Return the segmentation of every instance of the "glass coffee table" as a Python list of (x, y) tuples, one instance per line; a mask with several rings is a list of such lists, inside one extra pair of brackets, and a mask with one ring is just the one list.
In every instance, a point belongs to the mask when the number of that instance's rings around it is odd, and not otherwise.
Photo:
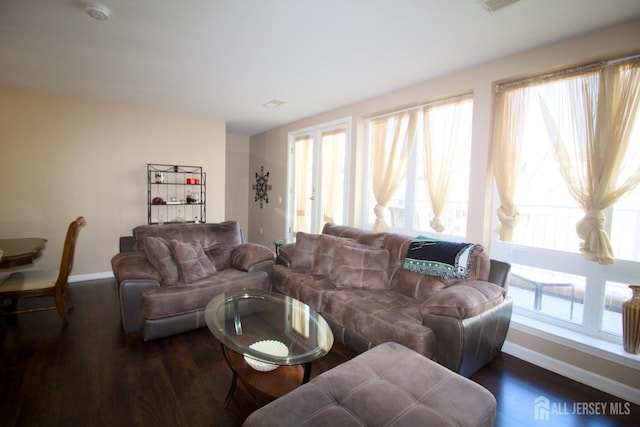
[(225, 358), (233, 373), (232, 383), (225, 401), (225, 408), (233, 396), (238, 379), (252, 391), (269, 399), (274, 399), (287, 393), (309, 380), (312, 363), (327, 354), (333, 346), (334, 337), (331, 330), (324, 318), (304, 303), (281, 294), (262, 291), (245, 290), (224, 293), (211, 300), (206, 309), (206, 324), (214, 336), (220, 341)]

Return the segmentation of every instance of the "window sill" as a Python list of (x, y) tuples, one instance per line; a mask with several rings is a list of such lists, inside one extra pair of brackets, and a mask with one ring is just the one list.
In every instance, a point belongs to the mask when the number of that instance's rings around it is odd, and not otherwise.
[(594, 356), (614, 362), (621, 365), (640, 370), (640, 354), (631, 354), (624, 351), (622, 344), (615, 343), (602, 339), (582, 334), (572, 330), (551, 324), (516, 313), (512, 314), (511, 328), (549, 341), (554, 343), (575, 349)]

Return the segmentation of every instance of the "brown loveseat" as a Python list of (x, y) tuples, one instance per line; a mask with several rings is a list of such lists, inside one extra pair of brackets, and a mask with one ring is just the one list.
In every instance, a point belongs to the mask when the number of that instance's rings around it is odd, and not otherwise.
[(505, 298), (510, 265), (489, 258), (481, 245), (474, 245), (465, 279), (447, 279), (405, 269), (405, 257), (413, 239), (409, 237), (391, 233), (376, 233), (351, 227), (326, 224), (321, 235), (297, 233), (296, 243), (287, 244), (280, 247), (272, 278), (274, 290), (302, 301), (320, 313), (332, 327), (335, 339), (357, 352), (363, 352), (376, 345), (389, 341), (400, 343), (467, 377), (494, 357), (501, 349), (509, 326), (512, 310), (512, 300)]
[(269, 248), (253, 243), (244, 243), (238, 222), (229, 221), (216, 224), (183, 224), (145, 225), (134, 228), (133, 235), (120, 238), (120, 252), (113, 257), (111, 262), (118, 289), (123, 329), (126, 334), (143, 333), (145, 340), (158, 338), (205, 326), (204, 310), (209, 301), (222, 292), (247, 289), (258, 290), (269, 290), (274, 254)]

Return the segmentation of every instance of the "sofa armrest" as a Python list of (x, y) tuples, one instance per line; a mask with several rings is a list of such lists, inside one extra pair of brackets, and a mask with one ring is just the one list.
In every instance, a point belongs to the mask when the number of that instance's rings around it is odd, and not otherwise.
[(119, 238), (119, 251), (120, 253), (131, 252), (135, 251), (135, 240), (133, 236), (123, 236)]
[(245, 243), (236, 247), (232, 252), (231, 256), (232, 266), (237, 269), (245, 271), (252, 271), (252, 266), (266, 262), (273, 265), (274, 253), (268, 248), (263, 245), (252, 243)]
[(156, 288), (160, 286), (161, 277), (159, 273), (148, 260), (144, 254), (137, 252), (123, 252), (113, 256), (111, 260), (112, 269), (117, 283), (123, 329), (126, 334), (142, 332), (144, 319), (141, 312), (141, 304), (142, 294), (147, 290)]
[(498, 285), (505, 289), (507, 292), (508, 287), (511, 265), (508, 263), (491, 259), (490, 262), (490, 266), (489, 281)]
[(246, 271), (250, 272), (261, 271), (267, 273), (268, 276), (271, 277), (273, 269), (274, 262), (271, 260), (267, 261), (265, 261), (254, 264)]
[(427, 313), (423, 318), (423, 324), (431, 329), (435, 336), (435, 348), (433, 360), (464, 376), (469, 376), (483, 366), (500, 352), (506, 337), (509, 328), (513, 304), (512, 299), (508, 298), (499, 304), (476, 316), (461, 320), (454, 317)]
[(148, 290), (157, 288), (160, 286), (158, 282), (153, 280), (127, 280), (121, 282), (119, 286), (119, 297), (122, 323), (125, 334), (136, 333), (140, 333), (143, 331), (144, 319), (141, 309), (142, 294)]
[(476, 316), (498, 305), (504, 301), (506, 292), (504, 288), (492, 283), (483, 281), (464, 281), (455, 284), (439, 291), (424, 301), (421, 310), (423, 316), (427, 314), (433, 314), (453, 317), (461, 320)]
[(290, 243), (282, 245), (279, 249), (276, 259), (276, 264), (283, 265), (290, 269), (293, 258), (295, 254), (295, 243)]
[(112, 270), (117, 281), (120, 283), (127, 280), (150, 280), (159, 282), (163, 279), (157, 269), (152, 265), (144, 254), (139, 252), (125, 252), (114, 255), (111, 260)]

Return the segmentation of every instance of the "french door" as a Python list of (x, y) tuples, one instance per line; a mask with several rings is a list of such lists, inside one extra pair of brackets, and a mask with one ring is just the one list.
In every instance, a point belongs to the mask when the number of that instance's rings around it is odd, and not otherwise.
[(289, 158), (288, 165), (289, 191), (287, 217), (288, 241), (292, 240), (298, 231), (316, 234), (320, 233), (325, 223), (330, 222), (338, 224), (345, 224), (348, 202), (348, 180), (350, 121), (341, 121), (295, 132), (289, 135)]

